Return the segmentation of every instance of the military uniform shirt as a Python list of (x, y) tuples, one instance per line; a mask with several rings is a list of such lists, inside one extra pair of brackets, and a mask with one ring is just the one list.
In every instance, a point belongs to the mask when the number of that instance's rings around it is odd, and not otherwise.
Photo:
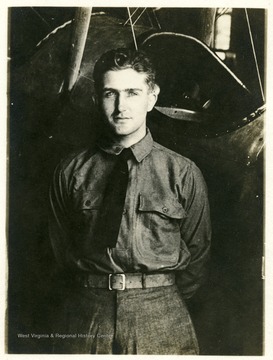
[(98, 221), (105, 188), (110, 174), (115, 164), (118, 155), (122, 150), (121, 146), (101, 141), (94, 150), (87, 149), (72, 155), (60, 163), (56, 169), (50, 191), (50, 238), (57, 261), (62, 267), (74, 272), (107, 273), (141, 272), (146, 273), (176, 271), (185, 298), (190, 297), (196, 291), (203, 276), (204, 270), (209, 254), (211, 232), (207, 189), (201, 172), (192, 161), (154, 142), (148, 128), (146, 136), (137, 143), (131, 146), (133, 157), (128, 160), (129, 180), (122, 219), (116, 247), (99, 250), (96, 246), (96, 234), (94, 230)]

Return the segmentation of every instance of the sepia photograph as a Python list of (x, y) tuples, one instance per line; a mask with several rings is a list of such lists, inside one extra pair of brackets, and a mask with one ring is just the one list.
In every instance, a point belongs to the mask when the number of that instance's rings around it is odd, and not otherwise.
[(266, 100), (267, 9), (247, 7), (180, 7), (177, 1), (177, 7), (140, 7), (8, 6), (8, 88), (7, 126), (8, 130), (7, 205), (7, 288), (5, 354), (76, 354), (265, 356), (265, 227), (265, 164), (264, 159)]

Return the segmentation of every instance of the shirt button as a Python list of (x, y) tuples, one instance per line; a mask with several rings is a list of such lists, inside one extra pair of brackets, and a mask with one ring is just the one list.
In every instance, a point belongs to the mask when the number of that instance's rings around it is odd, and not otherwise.
[(166, 213), (170, 210), (166, 207), (163, 207), (162, 209), (163, 213)]

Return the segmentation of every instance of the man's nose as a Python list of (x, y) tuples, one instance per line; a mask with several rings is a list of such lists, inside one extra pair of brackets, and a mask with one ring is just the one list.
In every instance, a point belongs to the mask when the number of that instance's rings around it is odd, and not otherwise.
[(116, 109), (120, 112), (124, 111), (126, 108), (126, 98), (125, 94), (121, 93), (116, 97)]

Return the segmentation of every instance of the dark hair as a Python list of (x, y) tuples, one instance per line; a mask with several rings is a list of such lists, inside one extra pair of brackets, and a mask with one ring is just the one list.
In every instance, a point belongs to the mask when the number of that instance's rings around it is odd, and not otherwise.
[(155, 85), (155, 80), (156, 74), (154, 66), (151, 60), (145, 52), (141, 50), (136, 50), (125, 48), (120, 48), (118, 49), (110, 50), (102, 55), (98, 60), (95, 65), (93, 73), (93, 77), (95, 84), (95, 88), (97, 92), (101, 90), (102, 82), (102, 78), (105, 73), (110, 70), (122, 70), (130, 68), (140, 73), (146, 74), (146, 81), (148, 86), (153, 89)]

